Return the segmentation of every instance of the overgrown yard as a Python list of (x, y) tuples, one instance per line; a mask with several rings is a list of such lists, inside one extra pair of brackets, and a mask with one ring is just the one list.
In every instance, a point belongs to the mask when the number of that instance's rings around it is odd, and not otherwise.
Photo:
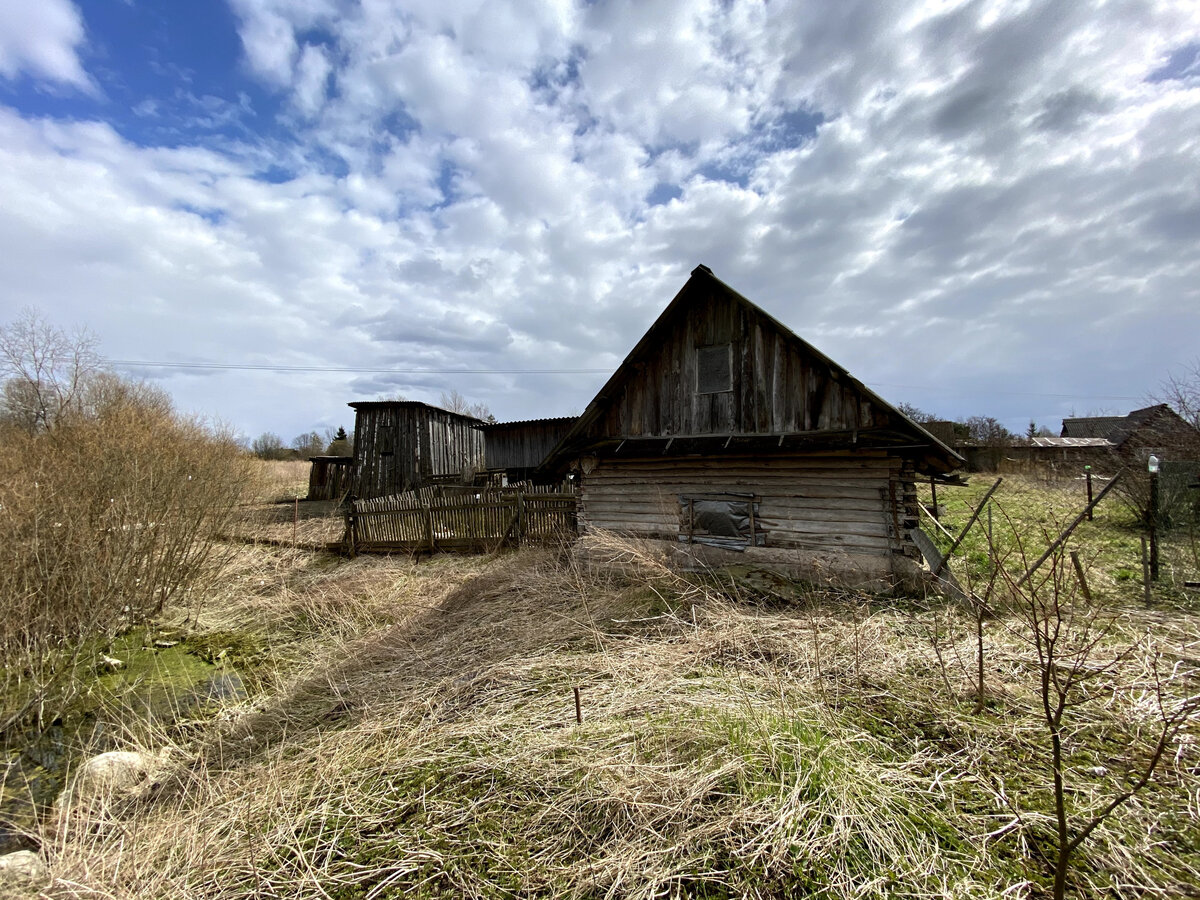
[[(1045, 895), (1053, 885), (1056, 818), (1050, 743), (1043, 720), (1040, 660), (1018, 595), (996, 596), (982, 619), (986, 702), (978, 703), (978, 619), (973, 609), (937, 597), (881, 598), (797, 585), (778, 577), (728, 572), (679, 574), (651, 549), (601, 535), (560, 551), (530, 550), (490, 557), (341, 558), (275, 546), (238, 545), (219, 588), (189, 625), (193, 652), (239, 672), (251, 695), (185, 723), (128, 732), (155, 751), (172, 744), (151, 789), (119, 796), (104, 808), (42, 830), (54, 897), (179, 897), (620, 896), (1024, 897)], [(1085, 823), (1144, 770), (1163, 716), (1194, 692), (1200, 619), (1181, 584), (1197, 570), (1184, 531), (1173, 532), (1164, 550), (1164, 577), (1149, 608), (1142, 603), (1139, 536), (1129, 513), (1112, 503), (1075, 535), (1096, 599), (1089, 621), (1106, 623), (1089, 660), (1096, 672), (1067, 714), (1065, 802), (1075, 823)], [(1071, 859), (1068, 889), (1076, 897), (1200, 895), (1200, 786), (1193, 724), (1180, 729), (1147, 785), (1096, 826)], [(1000, 557), (1015, 570), (1016, 557), (998, 536), (1010, 520), (1033, 556), (1082, 505), (1080, 490), (1009, 480), (992, 520)], [(991, 482), (977, 475), (969, 488), (938, 490), (952, 531)], [(953, 566), (964, 584), (986, 581), (989, 547), (976, 535)], [(1076, 598), (1069, 565), (1051, 563), (1065, 605)]]

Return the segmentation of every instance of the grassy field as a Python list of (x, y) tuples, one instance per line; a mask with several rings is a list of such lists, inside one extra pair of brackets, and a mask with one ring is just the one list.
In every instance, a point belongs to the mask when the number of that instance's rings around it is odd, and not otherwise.
[[(598, 535), (573, 548), (478, 557), (344, 559), (277, 546), (237, 546), (220, 592), (206, 603), (187, 640), (194, 652), (238, 670), (251, 695), (205, 719), (136, 733), (144, 743), (178, 748), (155, 793), (118, 800), (97, 820), (46, 836), (55, 896), (138, 897), (728, 897), (1037, 897), (1048, 890), (1054, 817), (1047, 736), (1039, 718), (1039, 666), (1017, 603), (995, 601), (984, 622), (986, 704), (976, 703), (977, 622), (970, 610), (936, 597), (881, 598), (797, 585), (779, 577), (674, 572), (654, 549)], [(1148, 608), (1141, 602), (1140, 536), (1127, 512), (1112, 503), (1075, 536), (1106, 630), (1094, 657), (1100, 673), (1068, 720), (1068, 804), (1080, 821), (1120, 790), (1157, 723), (1151, 671), (1173, 674), (1161, 687), (1168, 705), (1194, 692), (1200, 618), (1181, 583), (1196, 571), (1185, 532), (1173, 534), (1164, 549), (1164, 575)], [(1072, 896), (1196, 896), (1200, 882), (1200, 797), (1194, 729), (1189, 724), (1148, 787), (1114, 813), (1079, 850), (1069, 878)], [(1081, 507), (1082, 488), (1015, 479), (1001, 487), (993, 514), (993, 543), (1004, 566), (1019, 568), (1018, 534), (1029, 557)], [(938, 490), (950, 530), (961, 528), (991, 479), (975, 476), (967, 488)], [(963, 583), (982, 584), (991, 563), (981, 527), (953, 567)], [(283, 478), (260, 501), (304, 491)], [(1060, 562), (1058, 584), (1074, 598)]]

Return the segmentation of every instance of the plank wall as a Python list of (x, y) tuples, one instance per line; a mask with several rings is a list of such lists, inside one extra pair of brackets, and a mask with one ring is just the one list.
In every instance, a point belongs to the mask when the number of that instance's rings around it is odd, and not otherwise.
[(483, 434), (475, 427), (474, 420), (420, 404), (367, 405), (356, 410), (355, 447), (355, 494), (361, 498), (392, 495), (421, 487), (431, 476), (458, 475), (466, 469), (482, 468), (484, 460)]
[(784, 454), (765, 457), (740, 456), (672, 458), (603, 459), (582, 478), (579, 508), (580, 528), (610, 530), (631, 536), (676, 540), (680, 532), (680, 495), (723, 493), (753, 493), (761, 497), (755, 530), (765, 532), (767, 548), (798, 548), (873, 555), (889, 554), (903, 547), (895, 535), (905, 516), (902, 506), (904, 493), (900, 480), (901, 461), (882, 452), (848, 454)]
[(487, 469), (528, 469), (538, 467), (550, 452), (573, 426), (576, 419), (568, 418), (526, 422), (510, 423), (486, 426), (482, 429), (485, 436)]
[[(591, 438), (723, 434), (771, 434), (888, 427), (892, 416), (854, 386), (846, 376), (750, 304), (738, 301), (710, 280), (701, 280), (691, 290), (705, 293), (680, 306), (678, 313), (655, 325), (655, 339), (637, 359), (630, 359), (631, 375), (616, 387), (605, 412), (586, 429)], [(697, 349), (728, 344), (732, 350), (732, 390), (715, 393), (697, 393)]]

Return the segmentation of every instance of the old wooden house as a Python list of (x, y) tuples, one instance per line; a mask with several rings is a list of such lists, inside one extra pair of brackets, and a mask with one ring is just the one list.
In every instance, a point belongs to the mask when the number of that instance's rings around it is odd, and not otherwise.
[(370, 401), (350, 403), (356, 414), (354, 454), (354, 494), (361, 499), (392, 495), (420, 488), (435, 481), (467, 478), (485, 465), (484, 437), (478, 426), (484, 424), (478, 419), (415, 401)]
[(509, 483), (530, 478), (576, 422), (576, 416), (497, 423), (485, 423), (479, 427), (484, 434), (486, 466), (488, 471), (499, 474)]
[(580, 483), (579, 518), (581, 527), (665, 540), (710, 562), (740, 560), (786, 566), (811, 577), (861, 582), (913, 576), (919, 554), (909, 534), (917, 524), (916, 477), (946, 474), (963, 463), (954, 451), (849, 375), (846, 371), (700, 265), (545, 461), (544, 473), (574, 472)]

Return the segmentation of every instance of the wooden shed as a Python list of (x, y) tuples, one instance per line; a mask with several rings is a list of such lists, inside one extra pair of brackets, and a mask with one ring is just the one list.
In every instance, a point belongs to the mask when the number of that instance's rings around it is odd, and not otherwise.
[(489, 471), (502, 472), (508, 483), (529, 478), (570, 430), (578, 417), (565, 417), (498, 423), (488, 423), (480, 426), (484, 436), (486, 465)]
[(963, 463), (954, 451), (850, 376), (848, 372), (700, 266), (600, 391), (543, 465), (545, 473), (573, 471), (580, 480), (580, 528), (605, 529), (640, 537), (666, 540), (707, 562), (754, 561), (788, 567), (808, 576), (861, 583), (912, 576), (920, 555), (909, 534), (917, 525), (916, 476), (943, 475)]
[(323, 455), (310, 457), (310, 479), (307, 500), (339, 500), (350, 492), (353, 481), (353, 456), (335, 456)]
[(484, 437), (478, 426), (484, 424), (478, 419), (415, 401), (370, 401), (349, 403), (356, 413), (354, 452), (354, 494), (361, 499), (392, 495), (420, 488), (438, 479), (467, 476), (485, 466)]

